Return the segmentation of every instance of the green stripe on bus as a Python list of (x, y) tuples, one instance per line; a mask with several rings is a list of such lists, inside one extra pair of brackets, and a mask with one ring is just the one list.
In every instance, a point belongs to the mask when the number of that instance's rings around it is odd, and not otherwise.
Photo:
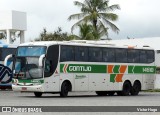
[(135, 74), (133, 73), (138, 74), (142, 73), (145, 74), (151, 74), (156, 72), (156, 67), (154, 66), (129, 66), (128, 69), (128, 73), (130, 73)]
[(18, 79), (18, 83), (44, 83), (44, 80), (35, 80), (37, 79), (30, 80), (26, 80)]
[(119, 73), (119, 71), (120, 65), (115, 65), (113, 71), (115, 73)]
[[(84, 64), (60, 64), (60, 72), (63, 73), (107, 73), (107, 65), (100, 65)], [(156, 72), (156, 66), (135, 66), (131, 65), (131, 67), (129, 64), (128, 69), (128, 74), (153, 74)], [(122, 65), (114, 65), (113, 72), (113, 73), (118, 74), (120, 69), (120, 66)]]
[(110, 82), (114, 82), (113, 83), (115, 82), (115, 78), (117, 74), (111, 74), (110, 77)]
[[(60, 72), (63, 73), (107, 73), (107, 66), (105, 65), (93, 65), (89, 64), (91, 65), (79, 64), (68, 64), (68, 66), (65, 65), (67, 64), (61, 64), (60, 67)], [(67, 69), (67, 71), (64, 70)]]

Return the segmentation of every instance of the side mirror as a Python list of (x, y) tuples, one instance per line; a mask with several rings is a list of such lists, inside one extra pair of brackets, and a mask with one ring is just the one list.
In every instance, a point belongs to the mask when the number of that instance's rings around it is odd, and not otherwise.
[(6, 57), (4, 61), (4, 66), (7, 66), (7, 63), (9, 59), (13, 57), (13, 55), (11, 54), (7, 56)]
[(39, 67), (42, 67), (43, 65), (43, 59), (45, 58), (45, 54), (44, 54), (40, 56), (39, 59)]

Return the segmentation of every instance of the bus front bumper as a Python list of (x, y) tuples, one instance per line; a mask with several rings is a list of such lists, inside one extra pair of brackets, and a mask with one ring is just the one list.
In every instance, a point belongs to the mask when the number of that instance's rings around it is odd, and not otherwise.
[(15, 91), (29, 92), (44, 92), (43, 87), (42, 85), (26, 86), (12, 85), (12, 90)]

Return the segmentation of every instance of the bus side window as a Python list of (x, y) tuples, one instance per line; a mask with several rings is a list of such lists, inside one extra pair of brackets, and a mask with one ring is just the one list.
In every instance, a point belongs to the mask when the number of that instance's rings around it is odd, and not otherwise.
[(139, 50), (132, 49), (128, 49), (128, 63), (139, 63)]
[(75, 47), (75, 61), (82, 61), (87, 62), (88, 60), (88, 48), (86, 47)]
[(103, 62), (115, 62), (115, 50), (111, 48), (103, 48)]
[(154, 62), (154, 51), (150, 50), (151, 51), (147, 51), (147, 62), (150, 63)]
[(147, 55), (146, 51), (142, 50), (144, 51), (140, 51), (140, 63), (147, 63)]
[(61, 49), (61, 55), (60, 60), (61, 62), (68, 61), (74, 61), (74, 56), (75, 58), (74, 54), (75, 56), (74, 51), (74, 47), (72, 46), (64, 46), (66, 45), (63, 46), (62, 44)]
[(49, 72), (47, 73), (51, 72), (51, 65), (49, 60), (46, 60), (45, 63), (45, 72)]
[(90, 47), (89, 50), (89, 62), (102, 62), (102, 52), (101, 48)]
[(125, 63), (127, 62), (127, 50), (125, 49), (116, 49), (116, 62), (120, 62)]
[(55, 71), (57, 67), (59, 54), (59, 45), (53, 45), (49, 47), (47, 51), (46, 59), (45, 63), (45, 67), (44, 70), (45, 68), (44, 76), (46, 77), (50, 77)]

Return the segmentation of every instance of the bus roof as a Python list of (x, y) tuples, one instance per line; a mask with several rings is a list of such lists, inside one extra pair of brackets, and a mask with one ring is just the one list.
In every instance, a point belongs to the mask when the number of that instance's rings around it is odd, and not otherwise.
[(124, 48), (139, 49), (154, 49), (148, 46), (139, 47), (135, 46), (124, 45), (110, 44), (109, 42), (103, 41), (98, 41), (82, 40), (73, 40), (71, 41), (42, 41), (30, 42), (21, 44), (18, 46), (47, 46), (47, 47), (51, 45), (57, 45), (55, 44), (60, 45), (66, 45), (81, 46), (93, 46), (94, 48), (94, 46), (98, 47), (96, 46), (103, 47), (107, 47), (118, 48), (116, 47), (120, 48)]

